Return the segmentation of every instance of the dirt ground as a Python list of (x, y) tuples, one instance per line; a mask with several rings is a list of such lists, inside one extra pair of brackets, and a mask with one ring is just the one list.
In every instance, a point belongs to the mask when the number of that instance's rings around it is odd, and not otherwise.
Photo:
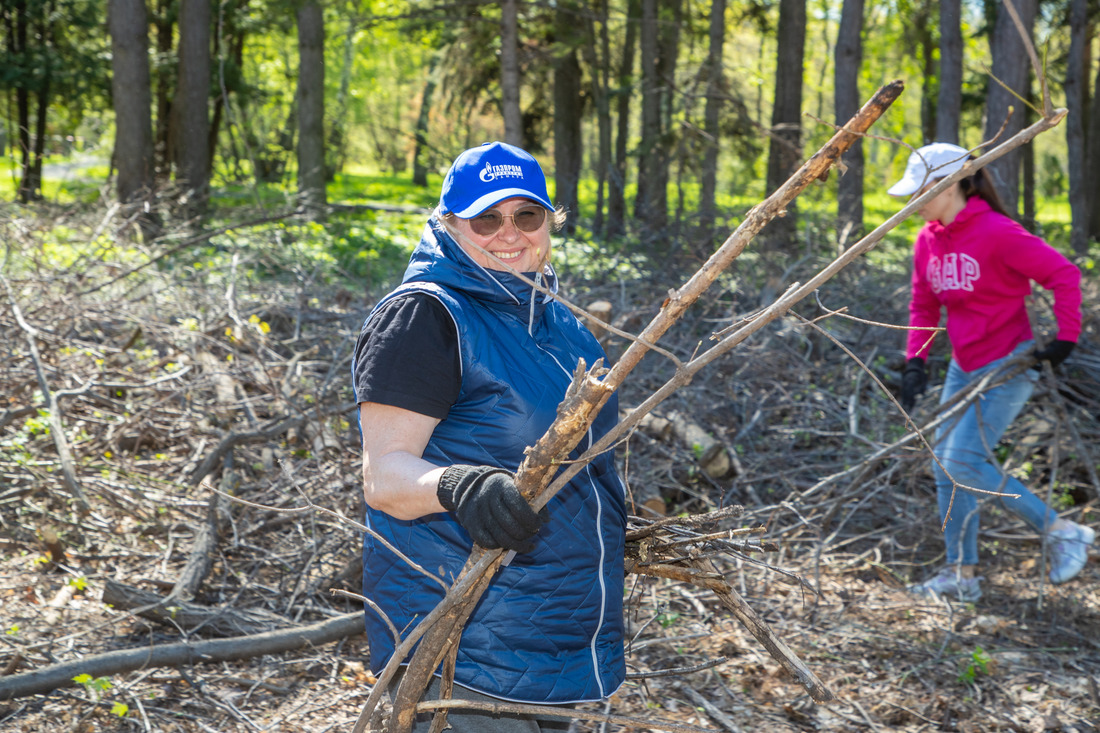
[[(183, 642), (199, 645), (242, 629), (287, 628), (340, 618), (362, 607), (332, 589), (355, 591), (358, 532), (345, 518), (360, 515), (357, 437), (347, 380), (351, 343), (372, 300), (299, 282), (259, 282), (235, 261), (212, 272), (149, 266), (116, 281), (120, 267), (86, 262), (11, 279), (0, 325), (0, 696), (7, 681), (116, 650), (147, 650)], [(608, 701), (584, 706), (572, 730), (851, 731), (1094, 731), (1100, 727), (1100, 570), (1095, 549), (1082, 575), (1061, 587), (1044, 583), (1039, 537), (990, 500), (984, 510), (981, 539), (984, 596), (973, 604), (920, 600), (904, 589), (937, 569), (942, 552), (926, 450), (898, 443), (907, 433), (896, 408), (874, 379), (894, 390), (901, 364), (900, 337), (869, 322), (829, 319), (826, 336), (789, 317), (733, 350), (655, 411), (690, 416), (734, 461), (728, 475), (707, 475), (697, 446), (675, 435), (636, 431), (618, 456), (633, 496), (659, 495), (669, 514), (693, 514), (741, 504), (745, 514), (728, 526), (761, 528), (777, 550), (740, 553), (697, 547), (837, 699), (817, 704), (708, 590), (663, 578), (628, 576), (629, 681)], [(337, 641), (235, 660), (155, 667), (82, 678), (56, 690), (0, 701), (0, 730), (42, 733), (109, 731), (350, 731), (372, 688), (364, 637), (353, 634)], [(1051, 491), (1064, 515), (1100, 527), (1096, 480), (1100, 359), (1092, 312), (1080, 348), (1060, 371), (1057, 391), (1045, 383), (997, 451), (1038, 492)], [(165, 597), (195, 565), (195, 547), (211, 547), (189, 603), (229, 620), (229, 632), (184, 621), (182, 601), (156, 621), (102, 600), (111, 583)], [(844, 300), (853, 316), (888, 323), (904, 322), (900, 285), (855, 270), (822, 291), (823, 302)], [(728, 291), (695, 309), (664, 346), (686, 359), (716, 330), (755, 310), (758, 293)], [(654, 314), (660, 283), (585, 292), (614, 302), (616, 326), (635, 333)], [(674, 374), (670, 363), (654, 356), (621, 393), (624, 409), (635, 405)], [(933, 415), (934, 389), (914, 412), (919, 425)], [(807, 303), (795, 309), (808, 319), (823, 313)], [(612, 338), (607, 349), (615, 359), (625, 344)], [(215, 494), (215, 485), (249, 505)]]

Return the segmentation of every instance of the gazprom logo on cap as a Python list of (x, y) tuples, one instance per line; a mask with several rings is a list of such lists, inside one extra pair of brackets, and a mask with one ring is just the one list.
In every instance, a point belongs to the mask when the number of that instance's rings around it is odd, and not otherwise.
[(493, 165), (487, 162), (484, 169), (480, 172), (479, 177), (482, 182), (491, 182), (499, 178), (508, 177), (523, 178), (523, 172), (521, 167), (516, 165)]

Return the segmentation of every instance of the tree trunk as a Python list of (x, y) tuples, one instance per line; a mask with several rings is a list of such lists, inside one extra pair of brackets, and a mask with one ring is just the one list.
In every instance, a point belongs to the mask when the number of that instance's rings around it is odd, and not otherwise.
[(1088, 0), (1072, 0), (1069, 9), (1070, 44), (1064, 89), (1067, 111), (1066, 136), (1069, 185), (1069, 200), (1071, 215), (1070, 244), (1076, 254), (1085, 256), (1088, 246), (1088, 204), (1085, 187), (1085, 127), (1084, 112), (1086, 108), (1086, 94), (1089, 68), (1086, 64)]
[[(777, 62), (775, 88), (775, 100), (772, 114), (766, 180), (768, 192), (774, 191), (787, 180), (803, 160), (801, 134), (801, 113), (804, 49), (806, 29), (806, 0), (780, 0), (777, 36)], [(793, 200), (787, 208), (786, 215), (775, 219), (767, 226), (764, 244), (766, 249), (791, 249), (796, 242), (797, 226), (795, 204)]]
[(429, 149), (428, 135), (431, 106), (437, 84), (437, 68), (440, 54), (434, 54), (431, 60), (427, 78), (422, 92), (420, 108), (418, 114), (415, 130), (415, 143), (413, 161), (413, 184), (425, 188), (428, 184), (428, 168), (424, 161)]
[(150, 198), (153, 190), (153, 149), (150, 113), (151, 97), (148, 52), (148, 24), (144, 0), (109, 0), (108, 21), (112, 44), (112, 93), (116, 120), (115, 159), (119, 200), (126, 205)]
[[(244, 68), (243, 49), (246, 37), (245, 31), (230, 13), (223, 20), (219, 20), (223, 29), (221, 33), (215, 36), (215, 43), (224, 43), (227, 49), (219, 49), (215, 55), (220, 59), (222, 53), (235, 64), (237, 68)], [(208, 142), (208, 156), (212, 164), (215, 159), (216, 145), (223, 115), (229, 108), (229, 95), (233, 90), (225, 82), (223, 74), (224, 65), (219, 71), (218, 95), (216, 96)], [(240, 164), (240, 156), (238, 152), (232, 124), (226, 123), (226, 129), (231, 158), (234, 162), (234, 170), (237, 175), (242, 175)], [(247, 0), (243, 0), (240, 6), (242, 12), (247, 6)], [(224, 118), (231, 121), (229, 115), (225, 114)]]
[(35, 57), (36, 65), (40, 67), (35, 81), (34, 98), (36, 108), (33, 153), (29, 165), (23, 167), (23, 175), (20, 185), (20, 201), (42, 199), (42, 170), (47, 140), (48, 128), (47, 123), (52, 84), (52, 67), (55, 44), (53, 34), (53, 19), (56, 4), (52, 1), (34, 5), (34, 27), (33, 34), (38, 43), (38, 52)]
[[(998, 141), (1006, 140), (1024, 128), (1025, 119), (1019, 99), (1028, 99), (1030, 63), (1026, 49), (1009, 12), (999, 3), (990, 43), (993, 75), (1000, 83), (991, 80), (987, 97), (984, 139), (989, 141), (1005, 126)], [(1021, 152), (1018, 148), (990, 164), (989, 169), (1001, 199), (1010, 214), (1018, 213)], [(1024, 27), (1030, 37), (1037, 11), (1037, 0), (1012, 0)], [(1009, 117), (1009, 108), (1015, 109)]]
[[(172, 139), (172, 117), (173, 81), (167, 69), (162, 67), (151, 71), (155, 79), (155, 115), (153, 131), (154, 179), (158, 184), (167, 184), (171, 176), (174, 156), (175, 143)], [(155, 29), (156, 53), (159, 58), (168, 58), (172, 55), (175, 30), (173, 0), (157, 0), (152, 20)]]
[(33, 192), (28, 188), (29, 180), (29, 173), (32, 163), (32, 145), (30, 133), (30, 91), (24, 86), (20, 86), (16, 91), (18, 142), (22, 174), (17, 194), (17, 200), (22, 203), (27, 203), (34, 198)]
[[(36, 95), (36, 121), (33, 160), (28, 168), (24, 168), (24, 176), (20, 185), (21, 191), (26, 191), (31, 199), (37, 200), (42, 198), (42, 170), (48, 131), (47, 124), (50, 95), (52, 71), (50, 67), (51, 63), (48, 50), (44, 55), (42, 75)], [(40, 29), (43, 46), (47, 48), (53, 44), (48, 40), (50, 33), (44, 21)]]
[[(835, 51), (835, 116), (838, 125), (842, 125), (858, 111), (861, 101), (858, 86), (858, 81), (862, 58), (862, 33), (864, 10), (864, 0), (844, 0)], [(843, 246), (862, 237), (863, 227), (863, 197), (864, 155), (861, 141), (856, 141), (842, 160), (848, 169), (838, 173), (837, 229), (838, 239)]]
[(337, 173), (342, 171), (347, 158), (347, 133), (346, 129), (347, 111), (347, 101), (350, 95), (350, 90), (356, 53), (356, 40), (361, 28), (362, 18), (358, 12), (353, 11), (348, 18), (343, 37), (343, 61), (340, 72), (340, 78), (335, 105), (335, 113), (329, 116), (326, 150), (325, 177), (326, 183), (332, 181)]
[[(1033, 145), (1022, 146), (1022, 211), (1021, 222), (1030, 232), (1038, 233), (1038, 223), (1036, 219), (1036, 172), (1035, 149)], [(1031, 125), (1035, 120), (1035, 115), (1027, 106), (1021, 105), (1018, 112), (1025, 117), (1025, 125)], [(1035, 103), (1034, 94), (1027, 97), (1028, 102)]]
[(958, 144), (961, 113), (963, 54), (961, 26), (961, 0), (941, 0), (939, 24), (940, 34), (940, 73), (936, 120), (936, 141)]
[(321, 7), (317, 0), (305, 0), (298, 10), (299, 75), (297, 96), (298, 118), (298, 143), (297, 150), (299, 199), (307, 217), (314, 219), (322, 218), (326, 199), (324, 161), (324, 27)]
[(707, 69), (708, 75), (704, 119), (704, 141), (701, 164), (701, 185), (699, 205), (699, 236), (709, 250), (715, 234), (715, 205), (718, 159), (720, 148), (720, 118), (725, 88), (723, 61), (726, 0), (713, 0), (711, 7)]
[(683, 0), (662, 0), (658, 4), (658, 35), (657, 80), (659, 87), (660, 113), (660, 134), (656, 141), (656, 155), (652, 159), (654, 166), (650, 197), (655, 217), (650, 223), (651, 231), (658, 232), (668, 227), (668, 187), (675, 139), (679, 137), (673, 122), (677, 96), (674, 91), (678, 59)]
[[(1087, 214), (1087, 234), (1089, 240), (1100, 239), (1100, 72), (1094, 78), (1093, 93), (1085, 126), (1085, 166), (1084, 185)], [(1087, 79), (1082, 79), (1086, 88), (1088, 84)]]
[(934, 95), (936, 80), (936, 66), (934, 58), (936, 46), (932, 31), (932, 15), (934, 4), (931, 0), (921, 0), (917, 8), (910, 31), (918, 46), (918, 51), (921, 62), (921, 105), (920, 109), (922, 140), (924, 144), (933, 142), (937, 127), (936, 99)]
[[(28, 188), (30, 171), (32, 164), (32, 145), (30, 137), (30, 89), (28, 84), (20, 83), (15, 90), (18, 145), (22, 175), (17, 192), (17, 200), (22, 203), (28, 203), (34, 196), (34, 192)], [(16, 0), (12, 10), (13, 26), (10, 30), (9, 44), (14, 56), (21, 59), (23, 70), (24, 79), (29, 71), (28, 27), (29, 23), (26, 0)]]
[[(602, 236), (604, 227), (605, 192), (611, 164), (611, 123), (609, 93), (610, 55), (610, 41), (608, 27), (608, 0), (596, 0), (592, 12), (583, 14), (584, 41), (581, 47), (584, 60), (590, 70), (590, 87), (595, 109), (597, 126), (596, 199), (592, 219), (592, 233)], [(596, 21), (601, 25), (598, 33), (595, 27)]]
[(582, 159), (581, 121), (583, 112), (581, 93), (581, 71), (577, 56), (579, 14), (577, 6), (569, 0), (559, 0), (556, 12), (555, 44), (556, 48), (553, 73), (555, 190), (556, 203), (570, 213), (563, 230), (566, 235), (572, 235), (575, 231), (579, 206), (578, 191)]
[(625, 188), (628, 152), (630, 105), (637, 30), (640, 13), (640, 0), (628, 0), (626, 24), (620, 65), (618, 70), (616, 119), (617, 123), (614, 162), (609, 181), (607, 234), (610, 238), (622, 234), (625, 229)]
[(521, 108), (521, 83), (518, 56), (518, 0), (501, 0), (501, 50), (500, 54), (501, 72), (502, 116), (504, 124), (504, 142), (520, 147), (523, 147), (523, 126)]
[(211, 17), (210, 0), (181, 0), (179, 10), (179, 32), (178, 55), (179, 70), (174, 119), (177, 124), (175, 136), (178, 165), (176, 178), (184, 214), (189, 218), (205, 213), (209, 192), (210, 171), (209, 144), (209, 99), (211, 56)]
[(638, 164), (638, 178), (634, 209), (634, 217), (644, 223), (650, 231), (664, 229), (667, 219), (664, 196), (658, 191), (654, 177), (659, 166), (656, 160), (661, 136), (661, 106), (660, 83), (658, 75), (658, 0), (641, 0), (641, 16), (640, 33), (642, 97), (640, 150)]

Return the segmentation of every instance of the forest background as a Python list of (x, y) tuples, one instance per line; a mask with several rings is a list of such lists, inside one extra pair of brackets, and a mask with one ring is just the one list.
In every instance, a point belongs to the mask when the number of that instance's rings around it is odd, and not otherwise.
[[(998, 457), (1079, 521), (1095, 520), (1098, 369), (1093, 312), (1095, 242), (1100, 238), (1100, 83), (1094, 2), (1013, 2), (1045, 72), (1038, 79), (1003, 2), (814, 1), (298, 2), (267, 0), (4, 0), (0, 7), (2, 112), (0, 330), (0, 701), (19, 675), (110, 651), (245, 635), (352, 616), (357, 580), (356, 530), (327, 511), (360, 516), (356, 427), (347, 376), (352, 342), (371, 304), (397, 282), (454, 154), (491, 138), (527, 147), (546, 167), (555, 199), (571, 213), (553, 256), (569, 296), (623, 331), (603, 338), (611, 359), (740, 222), (880, 87), (899, 78), (907, 89), (827, 179), (815, 182), (751, 244), (662, 345), (684, 361), (717, 331), (751, 317), (791, 283), (804, 280), (903, 206), (883, 193), (901, 174), (911, 148), (936, 139), (975, 148), (1034, 122), (1045, 84), (1066, 121), (992, 165), (1001, 194), (1022, 222), (1075, 260), (1086, 276), (1086, 328), (1079, 348), (998, 449)], [(840, 698), (818, 706), (725, 614), (712, 593), (675, 580), (637, 579), (632, 589), (632, 669), (644, 674), (676, 667), (680, 675), (634, 680), (603, 710), (728, 729), (1095, 730), (1100, 710), (1100, 593), (1095, 562), (1069, 587), (1044, 587), (1038, 539), (994, 506), (982, 541), (991, 588), (983, 604), (916, 606), (901, 588), (935, 565), (940, 550), (926, 459), (891, 400), (901, 369), (910, 244), (920, 222), (910, 217), (797, 311), (698, 376), (631, 438), (620, 459), (638, 507), (674, 514), (744, 504), (744, 526), (765, 526), (776, 556), (725, 548), (713, 561)], [(0, 704), (0, 725), (25, 730), (349, 730), (371, 684), (361, 638), (344, 629), (339, 642), (292, 653), (258, 649), (216, 663), (72, 674), (63, 684)], [(676, 371), (656, 358), (621, 389), (624, 406), (637, 405)], [(1038, 331), (1050, 334), (1049, 307), (1035, 299)], [(934, 376), (948, 358), (941, 338), (931, 361)], [(918, 422), (933, 418), (934, 390), (918, 409)], [(619, 730), (621, 721), (575, 725)]]

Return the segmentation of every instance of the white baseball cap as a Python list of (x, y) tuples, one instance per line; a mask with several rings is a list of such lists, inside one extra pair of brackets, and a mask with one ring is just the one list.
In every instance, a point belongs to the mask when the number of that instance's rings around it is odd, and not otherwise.
[(886, 191), (889, 195), (903, 197), (910, 196), (932, 181), (946, 177), (960, 170), (970, 158), (968, 150), (954, 144), (938, 142), (921, 147), (909, 156), (904, 176)]

